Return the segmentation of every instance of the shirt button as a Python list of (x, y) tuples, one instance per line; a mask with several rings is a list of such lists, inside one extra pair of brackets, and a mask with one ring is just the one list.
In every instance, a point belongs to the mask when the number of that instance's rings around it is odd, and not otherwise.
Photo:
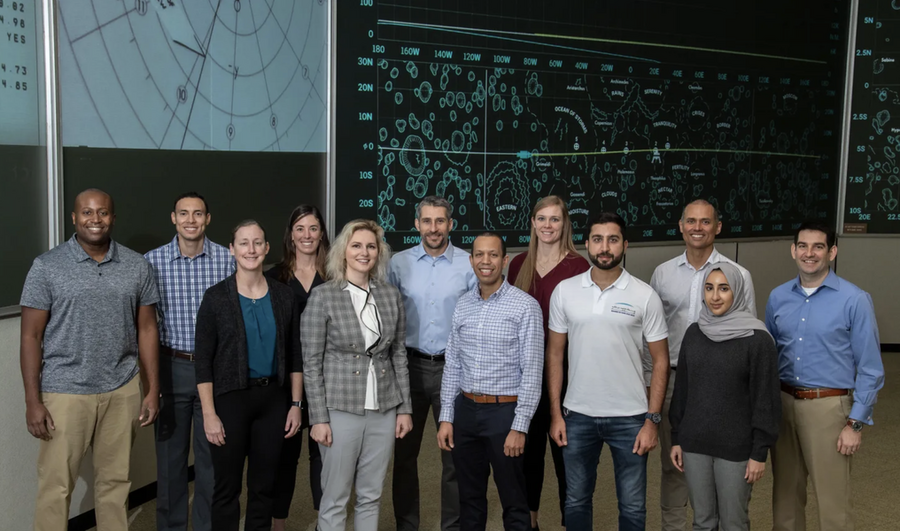
[(801, 318), (801, 321), (805, 322), (805, 318)]
[(799, 362), (800, 358), (799, 357), (796, 358)]
[(799, 380), (799, 377), (796, 377), (796, 380)]
[(431, 301), (431, 305), (434, 305), (434, 301)]
[(355, 371), (354, 373), (355, 375), (359, 375), (360, 373), (359, 371)]
[(799, 337), (799, 341), (802, 341), (803, 340), (802, 336), (800, 339)]
[(359, 357), (359, 355), (355, 355), (354, 358), (358, 359)]
[(809, 299), (806, 299), (805, 302), (808, 303), (809, 301)]

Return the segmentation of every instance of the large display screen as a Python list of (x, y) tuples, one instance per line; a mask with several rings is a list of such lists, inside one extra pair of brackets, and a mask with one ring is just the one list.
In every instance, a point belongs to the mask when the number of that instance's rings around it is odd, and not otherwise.
[(471, 1), (351, 0), (337, 3), (336, 57), (335, 164), (337, 225), (360, 216), (379, 220), (393, 245), (416, 244), (415, 205), (427, 194), (443, 195), (453, 202), (457, 224), (454, 242), (464, 245), (485, 229), (502, 232), (509, 244), (527, 244), (531, 208), (540, 197), (555, 193), (567, 199), (576, 229), (584, 227), (591, 213), (616, 210), (628, 220), (630, 241), (675, 239), (683, 206), (695, 198), (705, 198), (719, 207), (724, 225), (722, 237), (782, 236), (808, 217), (834, 221), (848, 11), (846, 1), (630, 1), (551, 2), (514, 0)]

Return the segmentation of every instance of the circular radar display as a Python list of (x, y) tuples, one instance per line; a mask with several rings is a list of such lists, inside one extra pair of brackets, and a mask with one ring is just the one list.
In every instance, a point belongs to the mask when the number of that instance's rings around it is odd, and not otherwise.
[(203, 149), (248, 151), (326, 151), (327, 6), (324, 0), (195, 0), (86, 0), (59, 3), (60, 35), (60, 77), (64, 145), (150, 149)]

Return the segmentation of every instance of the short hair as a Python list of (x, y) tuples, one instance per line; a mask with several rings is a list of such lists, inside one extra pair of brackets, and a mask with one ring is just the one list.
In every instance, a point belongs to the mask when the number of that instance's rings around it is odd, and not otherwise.
[(384, 229), (373, 220), (363, 219), (357, 219), (347, 223), (338, 235), (329, 250), (326, 262), (326, 269), (329, 279), (333, 280), (342, 281), (346, 279), (346, 251), (352, 236), (356, 231), (365, 230), (372, 232), (375, 236), (378, 252), (376, 264), (370, 272), (370, 277), (380, 281), (386, 281), (388, 265), (390, 260), (391, 249), (384, 239)]
[(831, 225), (815, 220), (809, 220), (800, 224), (800, 225), (795, 232), (793, 241), (795, 246), (799, 241), (799, 235), (801, 231), (816, 231), (824, 233), (826, 236), (826, 241), (828, 249), (830, 249), (836, 245), (837, 241), (836, 231)]
[[(478, 235), (475, 239), (482, 237), (493, 237), (498, 238), (501, 244), (501, 248), (502, 256), (507, 256), (507, 248), (506, 243), (502, 236), (495, 232), (491, 231), (485, 231)], [(474, 239), (471, 251), (474, 252)]]
[(74, 210), (74, 206), (77, 202), (79, 197), (87, 193), (96, 193), (104, 195), (108, 197), (110, 201), (110, 209), (113, 214), (115, 213), (115, 204), (113, 199), (111, 195), (105, 191), (101, 189), (92, 187), (83, 190), (76, 195), (73, 204), (73, 212)]
[(232, 243), (234, 242), (236, 237), (236, 233), (242, 228), (253, 226), (258, 226), (261, 231), (263, 232), (264, 240), (268, 242), (266, 235), (266, 231), (262, 224), (257, 221), (253, 219), (247, 219), (242, 221), (235, 226), (232, 231)]
[(442, 208), (446, 210), (448, 219), (452, 218), (453, 210), (451, 203), (446, 199), (442, 197), (433, 195), (423, 198), (416, 207), (416, 220), (420, 219), (422, 206), (426, 206)]
[(619, 226), (623, 239), (627, 241), (627, 237), (626, 230), (627, 228), (625, 220), (618, 214), (614, 212), (601, 212), (593, 217), (588, 224), (584, 235), (584, 239), (586, 242), (590, 240), (590, 236), (593, 226), (598, 225), (613, 223)]
[(684, 222), (686, 209), (693, 205), (705, 205), (711, 207), (713, 211), (713, 219), (714, 223), (718, 224), (720, 220), (720, 214), (717, 207), (709, 201), (705, 199), (695, 199), (684, 206), (680, 220)]
[(187, 198), (195, 198), (200, 199), (203, 203), (206, 214), (209, 214), (210, 212), (207, 202), (203, 196), (196, 192), (190, 191), (180, 194), (175, 200), (173, 204), (173, 213), (177, 208), (177, 203), (181, 200)]

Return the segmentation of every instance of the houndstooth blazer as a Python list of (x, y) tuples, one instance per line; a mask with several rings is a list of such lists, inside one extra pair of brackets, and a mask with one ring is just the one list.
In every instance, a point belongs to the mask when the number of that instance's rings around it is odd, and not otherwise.
[[(349, 294), (346, 281), (329, 281), (312, 291), (307, 305), (301, 317), (301, 336), (304, 372), (304, 382), (308, 406), (310, 425), (330, 422), (329, 408), (360, 415), (364, 414), (367, 374), (369, 359), (366, 353), (364, 337)], [(385, 411), (397, 406), (397, 414), (411, 414), (412, 410), (405, 343), (405, 314), (399, 291), (388, 283), (372, 279), (369, 284), (381, 321), (382, 340), (371, 350), (378, 386), (377, 393), (380, 410)]]

